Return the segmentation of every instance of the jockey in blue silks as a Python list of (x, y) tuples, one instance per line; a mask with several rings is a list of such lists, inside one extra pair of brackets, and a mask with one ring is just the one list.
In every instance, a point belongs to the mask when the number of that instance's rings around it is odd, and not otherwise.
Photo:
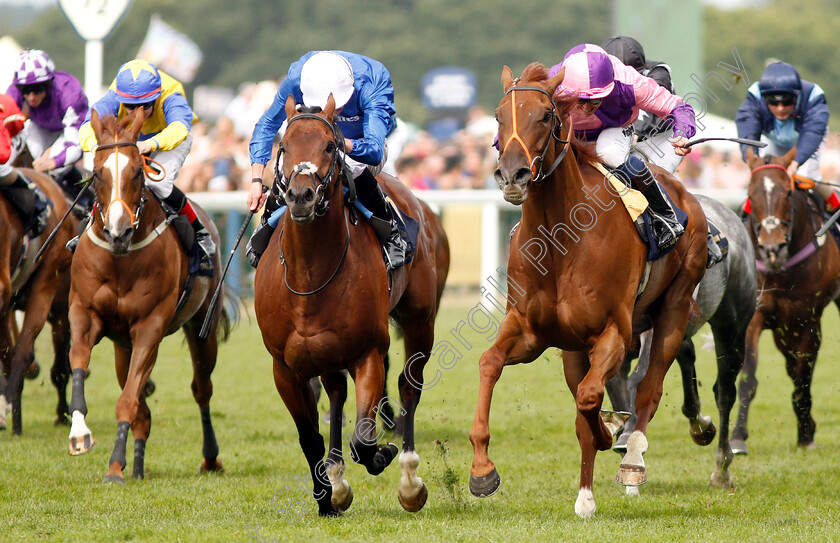
[[(782, 62), (773, 62), (766, 67), (759, 81), (751, 85), (744, 101), (737, 111), (735, 119), (739, 137), (757, 140), (763, 135), (770, 144), (760, 153), (771, 156), (782, 156), (796, 146), (796, 155), (786, 171), (792, 179), (796, 173), (815, 181), (821, 181), (820, 160), (828, 129), (829, 112), (822, 88), (813, 82), (802, 80), (798, 72), (792, 65)], [(815, 190), (825, 199), (827, 212), (840, 208), (840, 200), (837, 195), (829, 186), (817, 184)], [(741, 145), (742, 155), (746, 160), (746, 145)], [(749, 214), (749, 200), (746, 201), (744, 211)]]
[[(355, 182), (359, 200), (371, 212), (370, 223), (383, 245), (388, 271), (405, 264), (407, 245), (399, 231), (395, 220), (375, 177), (382, 169), (387, 159), (386, 137), (393, 131), (396, 121), (394, 91), (389, 72), (382, 63), (362, 55), (341, 51), (311, 51), (292, 64), (287, 75), (280, 84), (273, 103), (256, 124), (250, 144), (250, 157), (252, 164), (252, 185), (248, 199), (249, 210), (256, 211), (267, 199), (262, 190), (262, 180), (265, 167), (271, 156), (273, 139), (286, 119), (285, 102), (291, 94), (297, 103), (309, 107), (325, 107), (331, 93), (334, 99), (336, 111), (334, 120), (344, 136), (346, 153), (344, 159)], [(247, 252), (251, 264), (255, 267), (266, 247), (276, 224), (269, 223), (266, 212), (260, 225), (248, 243)]]

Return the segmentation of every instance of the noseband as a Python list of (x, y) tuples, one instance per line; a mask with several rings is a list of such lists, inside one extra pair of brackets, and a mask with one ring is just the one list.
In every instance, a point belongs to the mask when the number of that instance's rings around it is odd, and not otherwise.
[[(562, 122), (557, 114), (556, 106), (550, 93), (540, 87), (530, 86), (512, 86), (505, 92), (505, 96), (511, 93), (513, 132), (501, 150), (502, 154), (512, 142), (516, 140), (523, 148), (529, 161), (529, 165), (532, 175), (532, 181), (539, 182), (552, 173), (563, 159), (568, 151), (570, 141), (561, 139)], [(531, 158), (529, 149), (518, 133), (518, 129), (516, 113), (516, 91), (537, 91), (547, 96), (552, 107), (550, 135), (541, 153)], [(544, 157), (550, 146), (552, 139), (564, 145), (563, 149), (547, 171), (543, 171)]]
[[(142, 211), (147, 200), (145, 196), (145, 183), (143, 176), (147, 169), (146, 158), (141, 155), (143, 162), (143, 166), (139, 168), (135, 176), (141, 179), (141, 188), (140, 200), (136, 213), (131, 210), (125, 201), (120, 198), (115, 199), (125, 208), (132, 220), (132, 228), (137, 231)], [(133, 147), (137, 148), (136, 142), (118, 141), (113, 142), (100, 145), (96, 148), (95, 153), (106, 150), (122, 147)], [(103, 225), (107, 225), (106, 218), (108, 211), (103, 214), (103, 207), (101, 203), (95, 190), (95, 200), (99, 209), (99, 214)], [(93, 178), (95, 183), (97, 178), (101, 178), (94, 168)], [(119, 172), (118, 159), (114, 171)], [(120, 180), (116, 178), (113, 182), (119, 184)], [(115, 156), (119, 156), (118, 152)]]
[(326, 190), (341, 169), (337, 167), (341, 160), (341, 155), (344, 151), (344, 140), (340, 130), (335, 124), (331, 123), (323, 117), (312, 113), (300, 113), (290, 119), (287, 125), (287, 132), (291, 124), (299, 120), (308, 119), (318, 120), (328, 126), (333, 136), (333, 149), (328, 173), (322, 177), (318, 172), (318, 166), (308, 161), (300, 162), (293, 167), (290, 176), (286, 177), (280, 166), (282, 156), (285, 152), (282, 142), (280, 144), (275, 164), (275, 179), (279, 192), (278, 198), (281, 204), (286, 201), (286, 194), (289, 185), (297, 175), (308, 175), (314, 178), (317, 182), (315, 193), (318, 198), (316, 205), (316, 215), (323, 216), (329, 210), (329, 199), (326, 195)]

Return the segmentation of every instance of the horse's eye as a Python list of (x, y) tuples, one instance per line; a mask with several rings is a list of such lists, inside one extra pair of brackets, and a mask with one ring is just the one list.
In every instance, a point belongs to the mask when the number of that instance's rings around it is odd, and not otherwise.
[(551, 113), (550, 112), (546, 112), (542, 120), (542, 122), (546, 123), (550, 121), (551, 117)]
[(334, 141), (331, 141), (327, 143), (326, 150), (327, 153), (331, 153), (335, 151), (336, 145)]

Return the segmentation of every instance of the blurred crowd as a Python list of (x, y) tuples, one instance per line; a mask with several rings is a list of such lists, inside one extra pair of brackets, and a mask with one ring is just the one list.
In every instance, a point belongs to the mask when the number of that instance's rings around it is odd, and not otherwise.
[[(394, 149), (389, 149), (391, 156), (389, 161), (403, 183), (415, 190), (497, 189), (493, 175), (498, 154), (493, 145), (497, 126), (493, 117), (477, 107), (469, 112), (462, 129), (442, 139), (412, 125), (406, 125), (403, 145), (397, 157), (393, 156)], [(261, 87), (253, 84), (251, 99), (243, 102), (242, 93), (225, 109), (225, 114), (211, 124), (201, 121), (193, 126), (194, 142), (192, 150), (180, 173), (177, 183), (184, 192), (247, 190), (250, 182), (249, 140), (254, 123), (273, 97), (277, 85), (271, 82)], [(706, 143), (695, 147), (683, 161), (675, 174), (688, 189), (746, 189), (749, 179), (749, 173), (736, 144), (716, 145)], [(821, 162), (824, 181), (837, 182), (840, 175), (840, 134), (829, 134)], [(273, 176), (273, 161), (267, 169), (267, 176)]]

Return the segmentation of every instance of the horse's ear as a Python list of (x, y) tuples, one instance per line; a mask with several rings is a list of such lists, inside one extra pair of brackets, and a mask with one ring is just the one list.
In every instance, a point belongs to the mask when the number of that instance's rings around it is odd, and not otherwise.
[(295, 98), (290, 94), (287, 98), (285, 105), (285, 109), (287, 121), (291, 119), (295, 115), (297, 114)]
[(792, 147), (782, 158), (782, 165), (786, 168), (791, 164), (795, 157), (797, 152), (796, 146)]
[(97, 110), (92, 108), (91, 111), (91, 116), (90, 123), (96, 137), (97, 141), (101, 141), (100, 135), (102, 131), (102, 124), (98, 114)]
[(323, 112), (327, 120), (332, 122), (335, 111), (335, 101), (332, 92), (328, 97), (328, 99)]
[(129, 117), (131, 119), (130, 124), (127, 126), (126, 133), (131, 141), (137, 141), (140, 132), (144, 121), (143, 117), (144, 115), (144, 108), (138, 106)]
[(513, 75), (511, 69), (506, 65), (505, 65), (502, 72), (501, 79), (503, 90), (506, 92), (513, 83)]
[(763, 160), (756, 153), (752, 147), (747, 147), (745, 154), (746, 161), (751, 171), (762, 164), (758, 164)]
[(547, 89), (550, 94), (555, 94), (554, 93), (557, 88), (562, 82), (564, 78), (565, 72), (565, 67), (563, 67), (559, 73), (547, 80)]

